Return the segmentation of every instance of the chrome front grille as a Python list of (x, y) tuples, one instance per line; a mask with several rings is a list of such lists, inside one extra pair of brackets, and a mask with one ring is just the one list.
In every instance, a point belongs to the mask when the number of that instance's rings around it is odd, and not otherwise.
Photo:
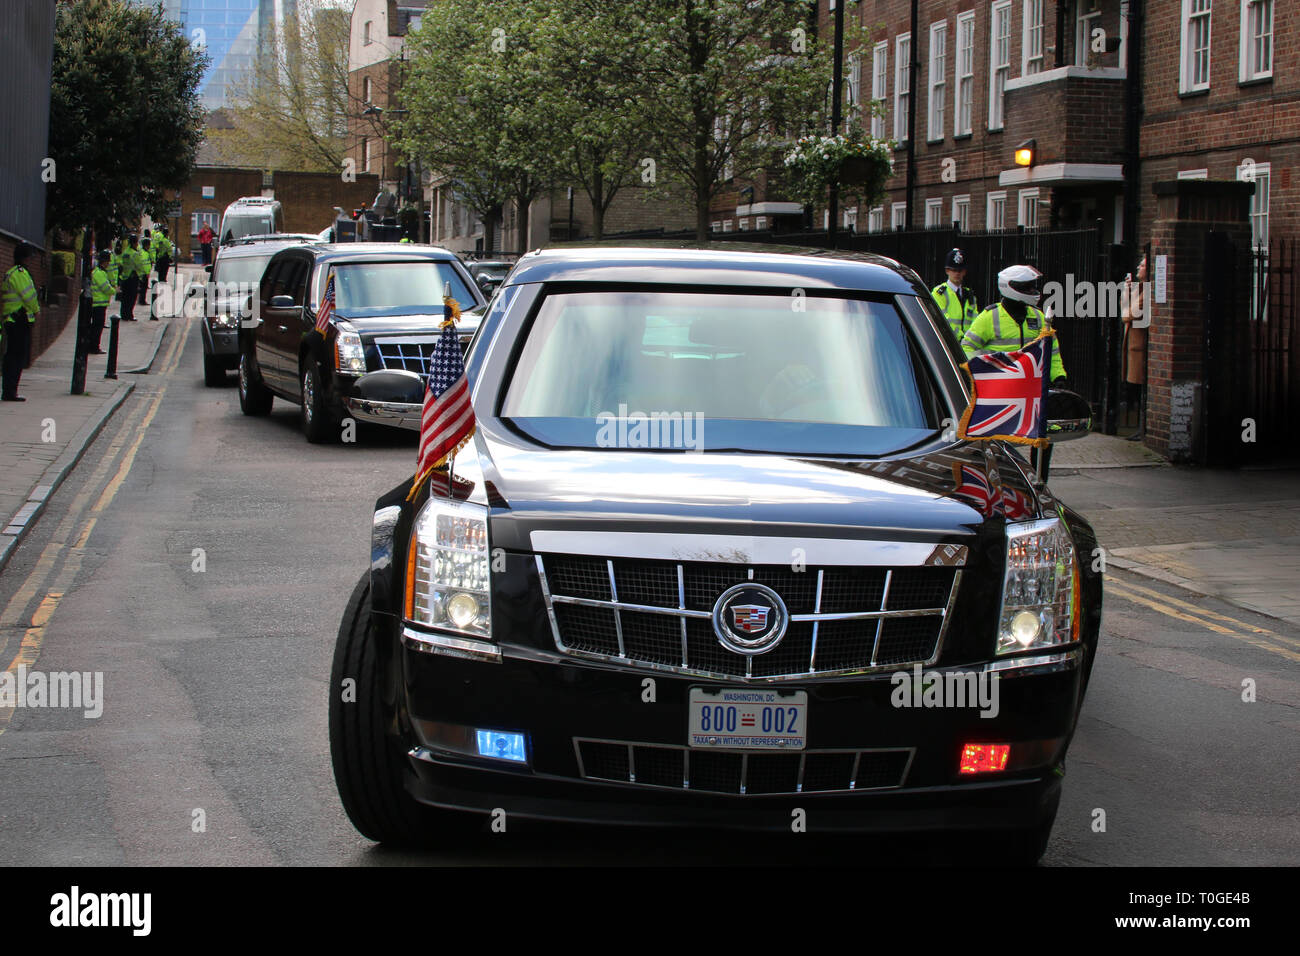
[[(768, 680), (852, 674), (936, 662), (959, 585), (962, 570), (950, 564), (901, 567), (826, 566), (797, 572), (786, 566), (680, 562), (549, 554), (535, 556), (557, 649), (573, 655), (719, 679)], [(741, 655), (720, 644), (711, 620), (713, 606), (725, 589), (748, 580), (767, 585), (782, 596), (791, 617), (785, 636), (775, 648), (758, 656)]]
[(914, 752), (911, 748), (863, 750), (811, 750), (798, 753), (742, 752), (692, 749), (683, 746), (637, 743), (586, 738), (573, 738), (579, 769), (584, 779), (670, 789), (743, 795), (757, 795), (840, 792), (891, 789), (903, 786)]
[(374, 345), (382, 368), (409, 371), (423, 376), (427, 374), (428, 363), (433, 350), (436, 339), (432, 337), (375, 338)]

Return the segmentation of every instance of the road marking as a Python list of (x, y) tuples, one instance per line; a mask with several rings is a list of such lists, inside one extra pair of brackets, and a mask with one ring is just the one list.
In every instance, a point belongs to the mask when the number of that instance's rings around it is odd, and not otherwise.
[(1199, 625), (1217, 633), (1228, 636), (1262, 650), (1277, 654), (1293, 662), (1300, 663), (1300, 654), (1286, 647), (1273, 644), (1265, 640), (1240, 633), (1213, 621), (1181, 611), (1167, 604), (1149, 599), (1113, 581), (1108, 581), (1105, 586), (1106, 591), (1115, 593), (1128, 601), (1142, 605), (1179, 620)]
[[(111, 444), (87, 484), (78, 495), (38, 560), (36, 566), (6, 607), (0, 622), (14, 621), (52, 573), (58, 557), (77, 522), (87, 514), (87, 505), (96, 488), (112, 466), (130, 435), (135, 437), (122, 455), (118, 468), (89, 509), (89, 515), (47, 594), (32, 616), (17, 653), (5, 671), (15, 674), (19, 666), (32, 667), (38, 659), (47, 626), (65, 593), (73, 585), (82, 565), (86, 545), (99, 517), (112, 501), (128, 475), (141, 445), (167, 391), (168, 379), (179, 363), (189, 322), (183, 330), (175, 336), (162, 365), (160, 377), (162, 384), (147, 405), (133, 411)], [(14, 708), (0, 708), (0, 734), (4, 733), (14, 712)]]
[(1258, 634), (1269, 635), (1272, 640), (1292, 645), (1300, 649), (1300, 639), (1293, 638), (1259, 626), (1248, 623), (1175, 597), (1171, 597), (1153, 589), (1126, 580), (1121, 583), (1122, 587), (1178, 607), (1184, 608), (1204, 617), (1236, 625), (1247, 630)]

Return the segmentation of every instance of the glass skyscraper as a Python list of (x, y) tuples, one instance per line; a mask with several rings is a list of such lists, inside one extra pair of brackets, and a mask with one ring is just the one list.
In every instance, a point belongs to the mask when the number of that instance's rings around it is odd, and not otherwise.
[[(164, 13), (183, 28), (192, 43), (203, 45), (212, 60), (199, 90), (206, 109), (216, 109), (228, 104), (228, 94), (232, 86), (251, 73), (264, 44), (273, 36), (275, 24), (296, 12), (297, 0), (161, 0)], [(156, 6), (160, 0), (133, 0), (143, 5)]]

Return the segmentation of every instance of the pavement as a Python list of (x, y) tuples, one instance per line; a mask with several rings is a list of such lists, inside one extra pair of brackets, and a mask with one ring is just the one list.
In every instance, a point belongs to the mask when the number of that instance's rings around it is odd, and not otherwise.
[[(27, 399), (26, 403), (0, 403), (0, 523), (0, 571), (4, 568), (17, 545), (96, 436), (135, 387), (134, 377), (148, 373), (171, 323), (166, 317), (153, 322), (146, 311), (137, 305), (135, 322), (119, 322), (118, 380), (104, 379), (107, 355), (89, 356), (83, 395), (72, 395), (70, 389), (77, 334), (76, 317), (69, 321), (63, 332), (22, 375), (18, 393)], [(107, 353), (110, 331), (106, 326), (101, 345)], [(110, 317), (120, 307), (116, 301), (109, 308)]]

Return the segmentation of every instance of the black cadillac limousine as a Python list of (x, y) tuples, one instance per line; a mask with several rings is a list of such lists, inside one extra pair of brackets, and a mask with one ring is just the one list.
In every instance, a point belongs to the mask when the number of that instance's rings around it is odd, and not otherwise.
[[(1010, 444), (958, 441), (955, 427), (969, 399), (960, 347), (914, 272), (878, 256), (599, 247), (525, 255), (496, 296), (466, 356), (478, 429), (469, 444), (408, 503), (409, 481), (376, 503), (369, 566), (350, 599), (338, 637), (331, 685), (330, 740), (336, 779), (346, 813), (365, 837), (390, 843), (430, 843), (474, 813), (596, 823), (786, 832), (965, 831), (1013, 859), (1036, 861), (1051, 834), (1068, 748), (1096, 653), (1102, 600), (1092, 527), (1055, 497)], [(1048, 405), (1066, 435), (1086, 426), (1087, 404), (1061, 392)]]

